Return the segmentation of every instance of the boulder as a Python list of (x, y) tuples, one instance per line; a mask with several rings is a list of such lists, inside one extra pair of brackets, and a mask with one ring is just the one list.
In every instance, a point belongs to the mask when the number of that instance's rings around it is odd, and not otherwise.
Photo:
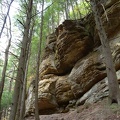
[(68, 75), (64, 76), (59, 77), (59, 78), (56, 83), (56, 97), (57, 101), (59, 104), (62, 103), (66, 103), (70, 101), (70, 100), (74, 98), (73, 92), (71, 90), (71, 86), (67, 79)]
[[(49, 79), (49, 77), (46, 77), (48, 78), (40, 81), (39, 80), (38, 95), (38, 102), (39, 110), (42, 111), (46, 110), (47, 109), (53, 109), (58, 107), (58, 106), (55, 95), (55, 85), (58, 78), (57, 76), (52, 76), (51, 78), (51, 75)], [(35, 86), (32, 84), (31, 84), (28, 91), (28, 94), (26, 102), (26, 115), (30, 113), (34, 113), (35, 107), (34, 108), (35, 98), (35, 89), (34, 91)]]
[[(73, 21), (68, 21), (68, 20), (64, 22), (63, 23), (63, 28), (64, 28), (59, 35), (57, 39), (56, 46), (55, 61), (55, 65), (60, 74), (67, 74), (71, 70), (74, 65), (79, 59), (83, 57), (87, 54), (88, 54), (92, 47), (91, 43), (91, 39), (89, 37), (87, 33), (84, 29), (84, 26), (83, 29), (78, 26), (77, 27), (77, 22)], [(70, 23), (70, 24), (67, 23), (71, 22)]]
[(81, 96), (82, 95), (87, 91), (95, 84), (99, 81), (103, 79), (106, 75), (105, 66), (103, 61), (103, 57), (100, 51), (100, 49), (97, 50), (91, 53), (82, 59), (80, 60), (76, 63), (68, 77), (68, 79), (71, 84), (71, 88), (76, 98)]
[(39, 102), (38, 100), (39, 110), (43, 110), (47, 109), (56, 108), (58, 105), (56, 100), (55, 91), (55, 87), (56, 81), (58, 78), (54, 76), (54, 77), (47, 79), (43, 79), (45, 80), (40, 81), (38, 87), (39, 85), (38, 90), (38, 94)]

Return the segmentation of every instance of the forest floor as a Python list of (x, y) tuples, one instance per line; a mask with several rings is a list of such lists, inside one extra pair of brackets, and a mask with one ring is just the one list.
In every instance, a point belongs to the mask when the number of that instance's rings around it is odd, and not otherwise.
[[(40, 120), (120, 120), (120, 106), (119, 106), (116, 104), (115, 103), (111, 105), (108, 105), (107, 100), (105, 99), (103, 100), (93, 104), (86, 104), (78, 107), (69, 111), (70, 112), (64, 113), (55, 114), (47, 115), (40, 115)], [(34, 120), (34, 118), (32, 115), (31, 117), (29, 117), (25, 120)]]

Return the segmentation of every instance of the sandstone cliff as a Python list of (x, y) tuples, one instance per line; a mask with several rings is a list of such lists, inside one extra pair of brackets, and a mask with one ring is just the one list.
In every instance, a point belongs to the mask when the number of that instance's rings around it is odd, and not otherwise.
[[(93, 103), (108, 96), (108, 90), (106, 74), (104, 60), (104, 58), (101, 51), (102, 51), (94, 20), (93, 15), (91, 14), (80, 20), (66, 20), (56, 29), (55, 33), (51, 34), (47, 37), (47, 41), (44, 55), (40, 67), (39, 90), (39, 106), (40, 114), (52, 113), (57, 112), (67, 112), (71, 107), (80, 105), (86, 103)], [(118, 77), (118, 80), (120, 80), (120, 0), (109, 0), (106, 6), (107, 17), (110, 19), (108, 23), (106, 19), (106, 14), (103, 12), (101, 16), (102, 18), (105, 29), (110, 42), (111, 49)], [(31, 83), (27, 94), (26, 107), (26, 115), (29, 115), (34, 112), (34, 87)]]

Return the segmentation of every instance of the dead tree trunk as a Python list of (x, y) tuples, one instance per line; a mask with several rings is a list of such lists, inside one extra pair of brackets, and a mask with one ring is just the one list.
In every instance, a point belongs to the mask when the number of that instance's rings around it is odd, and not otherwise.
[(108, 80), (109, 94), (109, 102), (111, 103), (115, 102), (119, 104), (120, 104), (120, 94), (119, 85), (117, 79), (116, 73), (114, 65), (112, 58), (111, 50), (110, 48), (108, 39), (104, 28), (102, 22), (101, 18), (99, 13), (100, 13), (99, 9), (100, 5), (100, 3), (98, 4), (99, 1), (93, 0), (90, 1), (94, 15), (95, 20), (96, 24), (96, 25), (98, 32), (101, 42), (103, 50), (103, 54), (105, 59), (106, 68)]

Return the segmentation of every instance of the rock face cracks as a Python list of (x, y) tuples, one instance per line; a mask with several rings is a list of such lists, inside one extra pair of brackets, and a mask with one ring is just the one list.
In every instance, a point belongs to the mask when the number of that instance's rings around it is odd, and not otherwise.
[[(101, 51), (102, 51), (95, 25), (93, 15), (89, 15), (81, 20), (66, 20), (56, 29), (55, 33), (51, 34), (47, 37), (47, 41), (43, 58), (40, 68), (39, 89), (38, 88), (39, 96), (39, 108), (40, 112), (48, 110), (53, 110), (57, 109), (62, 105), (68, 105), (71, 101), (75, 100), (77, 105), (83, 104), (85, 101), (92, 102), (96, 101), (108, 95), (108, 91), (106, 73), (105, 69), (104, 58)], [(107, 9), (106, 9), (108, 20), (109, 18), (109, 24), (106, 20), (105, 12), (101, 15), (106, 32), (110, 41), (111, 50), (116, 69), (118, 72), (118, 78), (120, 79), (119, 71), (120, 67), (120, 19), (119, 21), (120, 15), (120, 4), (119, 0), (113, 1), (107, 3)], [(26, 103), (26, 114), (34, 112), (34, 86), (31, 84), (29, 88)]]

